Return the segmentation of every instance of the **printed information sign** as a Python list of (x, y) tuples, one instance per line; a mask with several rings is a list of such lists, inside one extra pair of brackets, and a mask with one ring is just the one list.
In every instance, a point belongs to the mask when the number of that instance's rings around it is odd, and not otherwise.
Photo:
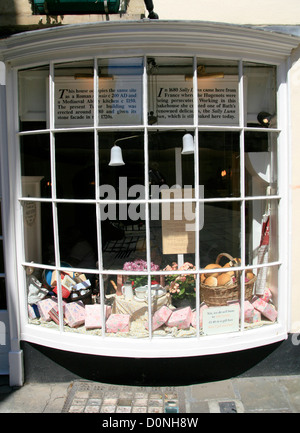
[[(99, 125), (137, 125), (142, 124), (143, 114), (142, 81), (135, 76), (122, 76), (109, 80), (99, 79), (98, 100), (98, 111)], [(193, 123), (193, 107), (194, 101), (192, 80), (185, 81), (184, 76), (158, 76), (155, 82), (155, 88), (148, 91), (149, 106), (148, 110), (157, 118), (157, 125), (187, 125)], [(204, 78), (198, 79), (198, 121), (200, 125), (238, 125), (239, 121), (238, 86), (238, 76), (227, 76), (223, 78)], [(58, 77), (55, 81), (55, 127), (82, 126), (94, 126), (94, 102), (93, 79), (75, 79), (63, 77)]]
[(203, 310), (203, 334), (210, 335), (219, 334), (239, 331), (239, 305), (232, 305), (230, 306), (210, 307), (210, 308)]

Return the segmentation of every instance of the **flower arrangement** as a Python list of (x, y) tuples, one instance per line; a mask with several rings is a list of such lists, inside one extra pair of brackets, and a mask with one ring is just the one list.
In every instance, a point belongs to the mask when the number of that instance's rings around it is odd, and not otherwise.
[[(123, 270), (130, 271), (143, 271), (147, 272), (147, 262), (141, 259), (137, 259), (132, 262), (125, 262), (123, 266)], [(146, 275), (136, 275), (134, 276), (130, 276), (129, 275), (128, 280), (132, 281), (132, 283), (133, 287), (137, 287), (145, 285), (148, 283), (148, 276)], [(152, 262), (151, 263), (151, 271), (158, 271), (159, 269), (159, 265), (157, 265)], [(157, 284), (157, 281), (154, 280), (154, 276), (151, 279), (152, 284)]]
[[(184, 274), (180, 275), (169, 275), (165, 277), (165, 279), (169, 287), (168, 289), (171, 294), (173, 299), (177, 299), (179, 300), (186, 299), (191, 301), (195, 299), (196, 295), (195, 278), (195, 274)], [(188, 270), (194, 270), (195, 266), (187, 261), (183, 265), (178, 268), (178, 264), (174, 261), (171, 266), (167, 265), (164, 269), (164, 271), (168, 271), (177, 270), (181, 271)]]

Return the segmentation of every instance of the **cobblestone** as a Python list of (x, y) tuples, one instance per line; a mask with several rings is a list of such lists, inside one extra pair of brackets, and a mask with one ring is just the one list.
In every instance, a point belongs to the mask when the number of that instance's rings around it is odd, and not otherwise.
[[(142, 390), (138, 387), (128, 388), (121, 386), (120, 387), (95, 383), (86, 381), (76, 381), (71, 388), (62, 411), (64, 412), (105, 413), (164, 413), (166, 408), (172, 406), (176, 408), (178, 413), (180, 407), (183, 413), (185, 409), (183, 395), (177, 388), (146, 388)], [(98, 398), (93, 397), (97, 394)], [(112, 390), (112, 387), (117, 388)]]

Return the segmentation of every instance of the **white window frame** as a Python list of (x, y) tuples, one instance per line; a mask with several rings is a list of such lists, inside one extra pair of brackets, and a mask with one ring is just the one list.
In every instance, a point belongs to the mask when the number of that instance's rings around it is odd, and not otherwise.
[[(278, 92), (277, 100), (278, 112), (278, 127), (272, 131), (279, 133), (278, 142), (279, 177), (278, 195), (267, 198), (280, 201), (279, 211), (279, 260), (268, 264), (268, 266), (279, 266), (279, 306), (277, 323), (257, 329), (244, 331), (242, 322), (242, 330), (236, 333), (208, 336), (197, 336), (197, 341), (193, 338), (153, 338), (138, 340), (127, 338), (95, 337), (64, 332), (62, 323), (58, 332), (38, 326), (27, 324), (27, 303), (23, 267), (30, 264), (25, 262), (22, 248), (16, 248), (17, 265), (15, 274), (10, 276), (20, 300), (20, 339), (64, 350), (101, 355), (139, 357), (179, 357), (214, 354), (247, 349), (283, 340), (287, 337), (288, 327), (288, 308), (290, 300), (289, 271), (289, 217), (290, 199), (288, 185), (289, 162), (288, 107), (287, 68), (286, 57), (299, 42), (286, 36), (267, 33), (243, 27), (197, 23), (184, 23), (162, 22), (158, 23), (122, 23), (120, 36), (120, 23), (102, 27), (99, 33), (94, 25), (80, 26), (75, 30), (73, 26), (33, 35), (34, 31), (24, 40), (17, 36), (8, 42), (4, 55), (5, 60), (10, 61), (8, 68), (8, 92), (7, 105), (10, 116), (8, 124), (9, 179), (11, 187), (10, 191), (15, 218), (14, 222), (16, 246), (23, 243), (21, 202), (26, 200), (21, 194), (20, 156), (18, 150), (19, 136), (27, 134), (18, 132), (18, 118), (13, 114), (18, 112), (17, 80), (18, 70), (44, 63), (50, 57), (50, 84), (49, 88), (50, 110), (50, 130), (34, 131), (34, 133), (50, 133), (51, 160), (52, 174), (55, 168), (53, 135), (56, 131), (54, 126), (53, 83), (54, 64), (61, 61), (81, 60), (94, 58), (94, 85), (97, 90), (96, 64), (97, 58), (124, 57), (125, 45), (127, 50), (126, 57), (167, 56), (194, 57), (194, 101), (197, 100), (196, 58), (200, 57), (205, 58), (219, 58), (239, 61), (240, 95), (240, 126), (227, 129), (240, 131), (242, 148), (244, 132), (249, 129), (243, 123), (243, 86), (242, 61), (248, 61), (273, 65), (277, 66)], [(145, 177), (145, 184), (147, 184), (147, 132), (157, 128), (146, 125), (147, 103), (147, 81), (145, 77), (143, 86), (144, 96), (144, 124), (133, 129), (144, 131)], [(56, 253), (54, 269), (63, 270), (59, 265), (56, 205), (66, 200), (56, 198), (55, 193), (53, 199), (35, 199), (40, 202), (51, 202), (53, 207)], [(98, 125), (97, 118), (97, 97), (94, 106), (94, 127), (77, 129), (94, 131), (95, 141), (95, 158), (98, 151), (98, 131), (112, 130), (112, 127), (102, 127)], [(235, 199), (241, 203), (241, 233), (245, 233), (244, 209), (246, 200), (266, 199), (266, 197), (245, 197), (244, 185), (242, 181), (240, 197)], [(194, 125), (187, 128), (194, 131), (197, 138), (199, 130), (205, 129), (216, 131), (219, 127), (198, 125), (197, 107), (194, 113)], [(98, 234), (99, 265), (98, 274), (108, 273), (101, 266), (101, 242), (99, 229)], [(146, 217), (147, 249), (147, 260), (150, 265), (149, 221)], [(248, 268), (244, 265), (244, 234), (241, 247), (243, 271)], [(148, 42), (149, 32), (158, 31), (153, 41)], [(197, 150), (195, 156), (195, 179), (198, 179)], [(172, 45), (162, 46), (161, 40), (172, 41)], [(39, 44), (32, 54), (32, 41)], [(196, 263), (199, 267), (199, 253), (196, 247)], [(244, 173), (243, 151), (240, 172)], [(120, 46), (116, 47), (115, 39), (118, 34)], [(266, 53), (265, 47), (268, 42), (269, 51)], [(96, 186), (99, 177), (96, 170)], [(138, 44), (136, 40), (137, 33), (140, 37)], [(61, 300), (58, 307), (62, 311)], [(166, 33), (162, 40), (161, 32)], [(181, 44), (183, 39), (187, 46)]]

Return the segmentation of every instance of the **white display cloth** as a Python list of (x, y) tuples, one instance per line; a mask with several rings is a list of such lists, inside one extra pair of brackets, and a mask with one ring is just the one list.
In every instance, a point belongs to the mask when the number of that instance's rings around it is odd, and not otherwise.
[[(112, 308), (112, 314), (129, 314), (131, 317), (131, 322), (136, 320), (144, 316), (147, 311), (148, 313), (148, 304), (147, 300), (139, 300), (135, 297), (131, 300), (125, 300), (125, 296), (112, 295), (115, 297), (114, 302)], [(161, 307), (165, 305), (168, 306), (171, 304), (171, 298), (169, 293), (152, 300), (152, 305), (151, 305), (153, 313)]]

